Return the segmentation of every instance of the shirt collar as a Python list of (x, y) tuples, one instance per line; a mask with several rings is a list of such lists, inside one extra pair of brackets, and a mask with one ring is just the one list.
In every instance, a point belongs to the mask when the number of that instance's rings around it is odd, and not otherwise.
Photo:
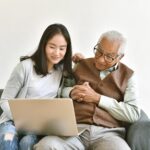
[(115, 64), (115, 65), (105, 70), (111, 72), (112, 72), (118, 69), (118, 63)]

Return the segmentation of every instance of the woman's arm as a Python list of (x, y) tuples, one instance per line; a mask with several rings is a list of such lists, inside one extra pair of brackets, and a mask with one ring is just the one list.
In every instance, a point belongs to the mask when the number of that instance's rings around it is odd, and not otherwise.
[(10, 110), (9, 105), (7, 101), (7, 100), (11, 99), (16, 98), (20, 90), (23, 86), (24, 82), (24, 69), (22, 63), (19, 63), (14, 69), (10, 76), (10, 77), (2, 94), (1, 99), (0, 105), (3, 111), (7, 116), (8, 118), (12, 119), (12, 116)]

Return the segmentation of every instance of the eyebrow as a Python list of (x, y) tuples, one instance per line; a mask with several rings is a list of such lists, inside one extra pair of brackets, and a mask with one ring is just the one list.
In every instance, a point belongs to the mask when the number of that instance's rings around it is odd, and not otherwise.
[[(47, 44), (49, 45), (58, 46), (56, 44), (48, 42)], [(61, 45), (58, 47), (67, 47), (67, 45)]]
[[(117, 55), (119, 54), (113, 53), (104, 53), (107, 55)], [(100, 46), (97, 48), (101, 50), (99, 51), (105, 52), (105, 50), (100, 47), (102, 46)]]

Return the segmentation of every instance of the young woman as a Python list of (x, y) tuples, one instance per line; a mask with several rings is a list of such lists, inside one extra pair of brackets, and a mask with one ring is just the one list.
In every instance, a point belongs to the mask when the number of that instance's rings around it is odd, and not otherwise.
[(64, 25), (60, 24), (53, 24), (49, 26), (44, 32), (42, 36), (38, 47), (34, 54), (30, 56), (26, 56), (22, 58), (20, 63), (16, 66), (11, 75), (9, 79), (2, 95), (0, 105), (3, 111), (2, 115), (0, 117), (0, 150), (31, 150), (33, 146), (38, 140), (38, 136), (29, 134), (25, 135), (21, 135), (16, 131), (11, 114), (7, 99), (18, 98), (48, 98), (59, 97), (61, 90), (63, 82), (63, 77), (67, 75), (71, 76), (72, 74), (71, 58), (72, 54), (72, 48), (70, 36), (68, 31)]

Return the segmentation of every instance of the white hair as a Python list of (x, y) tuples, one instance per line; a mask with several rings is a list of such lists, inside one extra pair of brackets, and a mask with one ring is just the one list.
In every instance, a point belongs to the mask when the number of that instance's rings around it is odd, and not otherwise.
[(107, 39), (111, 42), (119, 42), (120, 46), (118, 52), (118, 53), (123, 54), (124, 54), (125, 44), (126, 46), (126, 40), (124, 36), (120, 33), (118, 31), (112, 30), (113, 31), (108, 31), (102, 34), (99, 40), (98, 39), (98, 43), (100, 43), (102, 39), (106, 38)]

